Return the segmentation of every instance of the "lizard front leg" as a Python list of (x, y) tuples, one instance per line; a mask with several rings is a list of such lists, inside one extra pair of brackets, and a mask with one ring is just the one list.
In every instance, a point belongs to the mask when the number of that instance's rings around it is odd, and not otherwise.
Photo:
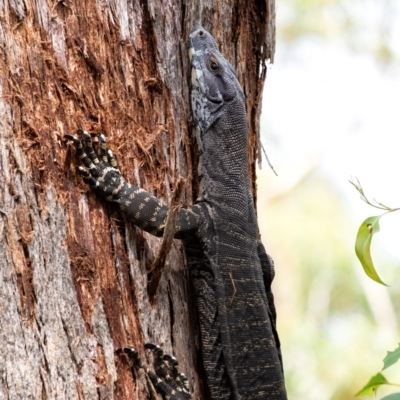
[[(83, 177), (84, 181), (101, 197), (113, 203), (117, 204), (122, 212), (136, 225), (146, 231), (156, 236), (163, 236), (165, 220), (168, 212), (168, 207), (158, 199), (139, 187), (126, 182), (119, 170), (116, 160), (112, 152), (108, 149), (105, 136), (101, 133), (98, 135), (99, 143), (99, 155), (94, 150), (91, 135), (87, 132), (83, 130), (78, 130), (81, 139), (74, 135), (64, 135), (67, 139), (72, 141), (76, 149), (77, 155), (85, 167), (79, 166), (78, 170)], [(191, 209), (189, 210), (181, 208), (177, 219), (175, 237), (180, 238), (184, 237), (187, 232), (195, 230), (201, 222), (201, 214), (196, 210)]]

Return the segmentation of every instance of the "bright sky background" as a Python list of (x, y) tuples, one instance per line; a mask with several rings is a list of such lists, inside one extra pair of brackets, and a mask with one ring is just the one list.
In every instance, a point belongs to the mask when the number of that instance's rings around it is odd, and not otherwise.
[[(269, 157), (279, 176), (275, 179), (268, 179), (268, 191), (274, 191), (290, 185), (307, 170), (317, 165), (325, 171), (349, 204), (350, 210), (361, 223), (365, 218), (383, 213), (364, 204), (348, 181), (352, 178), (358, 178), (369, 199), (375, 199), (391, 207), (400, 207), (400, 67), (390, 68), (381, 66), (369, 55), (351, 52), (338, 43), (326, 43), (304, 39), (289, 47), (280, 42), (278, 37), (276, 60), (269, 70), (265, 89), (262, 118), (263, 142)], [(391, 253), (400, 259), (400, 211), (381, 219), (380, 239)], [(262, 174), (272, 174), (264, 161)]]

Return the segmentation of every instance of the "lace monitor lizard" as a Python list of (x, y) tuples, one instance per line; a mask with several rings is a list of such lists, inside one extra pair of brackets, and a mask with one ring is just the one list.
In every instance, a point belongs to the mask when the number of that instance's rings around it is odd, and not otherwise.
[[(201, 331), (202, 357), (209, 399), (255, 399), (283, 400), (287, 399), (284, 382), (280, 344), (276, 328), (276, 314), (271, 286), (275, 274), (272, 259), (268, 256), (260, 239), (253, 199), (249, 188), (248, 163), (248, 132), (245, 107), (245, 97), (232, 66), (221, 54), (213, 37), (202, 26), (195, 26), (189, 34), (189, 53), (191, 64), (191, 99), (193, 116), (197, 126), (196, 135), (200, 157), (198, 170), (200, 185), (198, 199), (191, 209), (180, 209), (177, 217), (175, 238), (182, 239), (185, 247), (190, 278), (194, 287)], [(162, 236), (168, 207), (146, 191), (125, 181), (120, 172), (113, 154), (107, 149), (106, 140), (103, 134), (99, 135), (99, 154), (94, 153), (91, 136), (87, 132), (80, 130), (81, 139), (73, 135), (66, 135), (75, 145), (78, 157), (84, 165), (78, 171), (98, 195), (119, 206), (124, 215), (145, 231), (157, 236)], [(133, 359), (137, 354), (134, 349), (127, 351)], [(173, 399), (187, 398), (172, 395), (168, 393), (168, 398)], [(135, 367), (144, 368), (138, 360)]]

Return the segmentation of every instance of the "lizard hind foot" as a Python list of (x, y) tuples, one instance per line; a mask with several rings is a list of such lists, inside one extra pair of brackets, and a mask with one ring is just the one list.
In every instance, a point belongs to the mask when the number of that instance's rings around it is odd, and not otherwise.
[(132, 368), (143, 368), (143, 366), (141, 363), (137, 350), (132, 347), (127, 346), (125, 347), (119, 348), (115, 351), (117, 355), (125, 354), (129, 359), (132, 363)]
[(132, 373), (134, 373), (134, 369), (142, 369), (149, 378), (154, 387), (162, 394), (165, 399), (174, 400), (190, 400), (191, 398), (187, 376), (179, 372), (176, 358), (168, 354), (164, 354), (163, 350), (158, 345), (151, 343), (147, 343), (144, 347), (149, 350), (152, 350), (154, 357), (153, 364), (154, 368), (154, 372), (141, 362), (137, 350), (131, 347), (125, 347), (121, 348), (116, 351), (117, 354), (126, 354), (132, 363)]
[(189, 386), (189, 382), (185, 374), (178, 371), (179, 364), (176, 358), (169, 354), (165, 354), (161, 347), (153, 343), (146, 343), (144, 348), (152, 351), (154, 355), (154, 370), (158, 378), (158, 382), (157, 386), (163, 391), (160, 387), (160, 384), (168, 386), (168, 393), (165, 393), (167, 398), (176, 400), (180, 399), (184, 400), (192, 398), (190, 394)]
[(187, 395), (189, 397), (178, 397), (184, 399), (191, 399), (188, 380), (186, 376), (183, 373), (179, 372), (179, 364), (177, 360), (174, 356), (164, 353), (162, 349), (158, 345), (151, 343), (145, 344), (145, 349), (150, 349), (154, 354), (154, 365), (155, 371), (158, 376), (163, 378), (167, 383), (173, 387), (183, 395)]

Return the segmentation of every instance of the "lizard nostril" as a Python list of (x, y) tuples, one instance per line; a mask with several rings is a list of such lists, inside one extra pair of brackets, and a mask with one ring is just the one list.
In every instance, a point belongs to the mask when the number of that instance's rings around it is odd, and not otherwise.
[(201, 29), (199, 32), (200, 37), (201, 36), (205, 35), (204, 34), (204, 33)]

